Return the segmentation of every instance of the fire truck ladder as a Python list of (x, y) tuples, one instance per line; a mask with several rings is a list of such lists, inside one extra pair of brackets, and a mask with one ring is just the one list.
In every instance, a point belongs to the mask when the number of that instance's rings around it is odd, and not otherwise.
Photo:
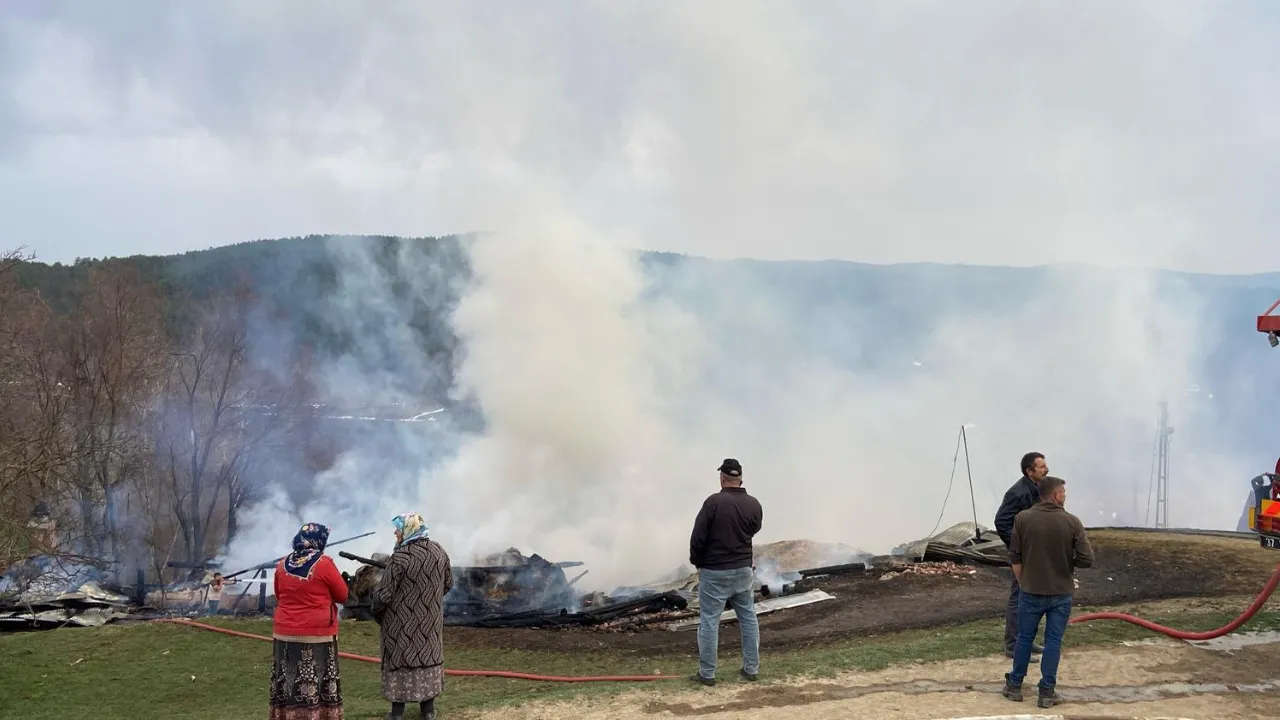
[(1268, 340), (1272, 347), (1280, 346), (1280, 315), (1271, 314), (1280, 307), (1280, 299), (1278, 299), (1269, 309), (1257, 318), (1257, 328), (1258, 332), (1267, 334)]

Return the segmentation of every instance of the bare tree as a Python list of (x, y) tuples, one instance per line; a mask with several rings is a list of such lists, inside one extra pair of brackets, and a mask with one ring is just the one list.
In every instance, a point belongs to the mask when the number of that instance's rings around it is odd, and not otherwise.
[(167, 362), (163, 299), (157, 288), (144, 282), (136, 269), (117, 261), (90, 270), (87, 287), (79, 306), (67, 320), (64, 344), (66, 377), (64, 381), (72, 400), (77, 471), (75, 478), (80, 497), (81, 516), (89, 541), (89, 553), (120, 558), (120, 516), (118, 504), (127, 482), (141, 478), (140, 465), (148, 450), (145, 426)]
[(282, 364), (291, 369), (283, 377), (254, 363), (249, 347), (254, 296), (241, 286), (231, 297), (218, 302), (196, 329), (185, 351), (174, 354), (164, 393), (165, 429), (158, 442), (172, 487), (173, 509), (184, 541), (186, 560), (195, 563), (207, 558), (216, 529), (214, 519), (225, 518), (226, 538), (235, 533), (238, 511), (254, 498), (260, 484), (253, 474), (265, 457), (295, 430), (309, 393), (305, 363), (296, 359)]
[(19, 264), (30, 258), (19, 250), (0, 255), (0, 566), (5, 566), (34, 554), (50, 557), (69, 555), (75, 547), (74, 536), (69, 544), (58, 541), (74, 534), (74, 526), (62, 513), (66, 475), (72, 455), (68, 443), (68, 399), (59, 382), (63, 359), (58, 343), (60, 329), (55, 315), (36, 293), (21, 289), (13, 275)]

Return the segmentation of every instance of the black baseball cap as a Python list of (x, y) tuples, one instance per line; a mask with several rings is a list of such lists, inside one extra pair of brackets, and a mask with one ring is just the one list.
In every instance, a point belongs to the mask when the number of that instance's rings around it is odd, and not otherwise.
[(726, 458), (722, 463), (718, 469), (719, 472), (732, 477), (740, 477), (742, 474), (742, 466), (738, 460), (731, 458)]

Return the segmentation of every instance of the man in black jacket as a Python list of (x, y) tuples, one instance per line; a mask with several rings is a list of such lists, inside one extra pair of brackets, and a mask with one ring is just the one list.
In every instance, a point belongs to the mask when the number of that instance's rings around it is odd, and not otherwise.
[[(997, 534), (1008, 548), (1010, 544), (1015, 518), (1019, 512), (1030, 508), (1040, 501), (1039, 483), (1048, 475), (1048, 467), (1043, 454), (1036, 452), (1029, 452), (1022, 457), (1021, 464), (1022, 475), (1006, 493), (997, 512), (994, 523)], [(1015, 575), (1011, 581), (1011, 588), (1006, 609), (1004, 642), (1006, 657), (1013, 658), (1018, 634), (1018, 603), (1020, 592), (1018, 580)], [(1041, 654), (1043, 647), (1033, 644), (1033, 654)]]
[(734, 610), (740, 628), (743, 664), (739, 675), (749, 681), (756, 681), (759, 667), (759, 627), (754, 607), (755, 579), (753, 565), (753, 538), (762, 528), (762, 509), (760, 503), (742, 488), (742, 466), (736, 459), (725, 459), (719, 468), (721, 490), (705, 500), (695, 520), (690, 542), (690, 563), (698, 570), (699, 582), (700, 624), (698, 632), (700, 669), (691, 679), (707, 686), (715, 684), (720, 616), (728, 605)]

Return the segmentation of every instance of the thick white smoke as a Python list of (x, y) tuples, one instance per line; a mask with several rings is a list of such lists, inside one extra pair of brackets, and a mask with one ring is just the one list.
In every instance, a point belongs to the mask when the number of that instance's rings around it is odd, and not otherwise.
[[(937, 520), (959, 425), (969, 422), (978, 520), (989, 524), (1000, 495), (1017, 474), (1017, 459), (1029, 449), (1044, 451), (1054, 472), (1069, 479), (1072, 507), (1092, 524), (1143, 523), (1157, 403), (1169, 398), (1177, 418), (1192, 419), (1199, 410), (1183, 401), (1205, 342), (1213, 342), (1191, 293), (1149, 272), (1067, 268), (1009, 272), (1032, 283), (1008, 288), (1009, 306), (988, 314), (940, 306), (910, 365), (869, 370), (849, 361), (910, 330), (876, 320), (894, 305), (855, 307), (824, 317), (820, 306), (803, 305), (755, 279), (768, 277), (768, 266), (735, 275), (695, 266), (668, 274), (662, 295), (646, 296), (650, 279), (631, 254), (553, 203), (541, 203), (508, 229), (479, 237), (469, 252), (475, 279), (453, 316), (464, 349), (457, 389), (476, 398), (488, 424), (483, 435), (463, 437), (457, 455), (430, 471), (374, 476), (370, 450), (357, 447), (318, 479), (318, 501), (301, 513), (308, 518), (387, 530), (386, 520), (402, 509), (420, 510), (460, 563), (509, 546), (591, 564), (591, 583), (604, 588), (660, 577), (685, 561), (689, 527), (701, 498), (716, 488), (715, 465), (727, 455), (745, 462), (747, 487), (766, 505), (764, 541), (798, 538), (840, 542), (878, 552), (927, 533)], [(1179, 458), (1175, 524), (1229, 528), (1234, 521), (1249, 467), (1208, 448)], [(963, 464), (944, 520), (954, 522), (972, 517)], [(797, 327), (825, 336), (824, 353), (797, 337)], [(389, 532), (355, 549), (385, 548)], [(375, 380), (346, 375), (349, 390)], [(415, 453), (409, 436), (397, 453)]]
[[(1174, 14), (1162, 3), (1060, 8), (906, 2), (796, 6), (772, 3), (509, 3), (499, 13), (468, 3), (391, 3), (355, 16), (323, 3), (273, 9), (247, 4), (213, 18), (172, 2), (153, 12), (157, 33), (118, 32), (84, 12), (12, 30), (38, 72), (74, 77), (85, 101), (47, 109), (64, 127), (99, 126), (88, 152), (75, 132), (42, 137), (12, 196), (68, 184), (62, 162), (93, 168), (150, 205), (136, 212), (110, 188), (97, 201), (133, 219), (172, 212), (149, 233), (171, 238), (197, 226), (226, 240), (320, 232), (484, 231), (469, 249), (474, 278), (452, 318), (462, 344), (455, 391), (476, 398), (487, 421), (483, 436), (458, 435), (456, 452), (443, 461), (412, 431), (351, 449), (322, 474), (301, 508), (280, 496), (250, 512), (232, 555), (248, 563), (283, 552), (298, 521), (328, 522), (338, 537), (377, 528), (379, 538), (350, 546), (356, 553), (388, 548), (392, 513), (416, 508), (459, 562), (508, 546), (593, 564), (587, 581), (602, 585), (658, 577), (684, 561), (689, 525), (722, 457), (737, 456), (766, 511), (763, 540), (805, 537), (880, 551), (924, 533), (936, 522), (960, 424), (970, 423), (978, 520), (988, 522), (1024, 451), (1040, 449), (1069, 484), (1072, 507), (1092, 523), (1114, 511), (1141, 521), (1158, 401), (1169, 398), (1180, 427), (1214, 414), (1189, 393), (1208, 354), (1250, 318), (1210, 319), (1202, 293), (1167, 275), (1114, 269), (1125, 265), (1237, 270), (1274, 253), (1268, 202), (1249, 188), (1266, 187), (1274, 134), (1251, 119), (1267, 115), (1243, 69), (1273, 66), (1244, 52), (1213, 66), (1197, 59), (1221, 46), (1209, 6)], [(388, 349), (376, 370), (339, 361), (326, 368), (325, 389), (339, 397), (415, 401), (412, 378), (428, 372), (402, 307), (361, 248), (335, 246), (345, 307), (333, 316), (357, 341)], [(1256, 459), (1233, 456), (1209, 434), (1176, 445), (1174, 525), (1231, 526)], [(629, 248), (669, 248), (710, 256), (1027, 264), (1083, 261), (1113, 270), (1060, 266), (1014, 270), (690, 262), (645, 269)], [(963, 465), (945, 522), (971, 515)], [(133, 189), (155, 177), (184, 192), (170, 203)], [(409, 277), (422, 294), (448, 279), (415, 267)], [(324, 61), (300, 65), (290, 47), (326, 47)], [(1270, 24), (1233, 16), (1234, 34), (1264, 33)], [(29, 93), (47, 83), (23, 83), (14, 100), (34, 119)], [(172, 39), (169, 28), (199, 28), (199, 34)]]

